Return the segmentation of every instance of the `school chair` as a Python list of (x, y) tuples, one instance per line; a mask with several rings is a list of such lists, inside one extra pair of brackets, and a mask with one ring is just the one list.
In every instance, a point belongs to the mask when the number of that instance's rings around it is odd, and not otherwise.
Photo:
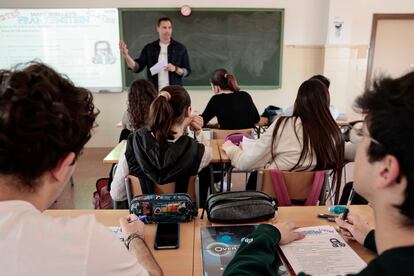
[[(128, 175), (125, 179), (125, 185), (127, 196), (128, 206), (130, 206), (132, 200), (135, 196), (143, 194), (141, 189), (141, 185), (138, 177), (132, 175)], [(163, 185), (155, 184), (154, 189), (154, 194), (173, 194), (175, 191), (175, 182), (164, 184)], [(196, 176), (190, 176), (187, 193), (189, 194), (193, 202), (197, 201), (196, 200), (196, 195), (195, 184)]]
[[(242, 134), (252, 135), (254, 129), (252, 128), (249, 128), (245, 129), (236, 129), (232, 130), (220, 129), (212, 129), (212, 135), (213, 139), (223, 139), (228, 135), (237, 133)], [(227, 171), (228, 175), (227, 180), (227, 186), (226, 190), (230, 192), (231, 186), (231, 174), (234, 173), (245, 173), (247, 180), (247, 173), (249, 172), (234, 170), (234, 168), (230, 165), (226, 164), (222, 164), (222, 169), (221, 167), (220, 173), (223, 175), (220, 177), (224, 178), (224, 174), (222, 174), (222, 172)], [(220, 180), (221, 184), (223, 185), (223, 179)], [(215, 173), (220, 172), (215, 170), (214, 170)], [(221, 187), (222, 192), (224, 187)], [(230, 167), (226, 168), (226, 165)]]
[(304, 205), (317, 205), (319, 200), (320, 205), (324, 205), (326, 200), (326, 190), (329, 180), (329, 176), (328, 171), (324, 170), (316, 171), (301, 171), (299, 172), (283, 171), (275, 169), (262, 169), (258, 171), (257, 183), (256, 190), (264, 192), (273, 198), (276, 198), (279, 206), (291, 206), (295, 203), (304, 203)]

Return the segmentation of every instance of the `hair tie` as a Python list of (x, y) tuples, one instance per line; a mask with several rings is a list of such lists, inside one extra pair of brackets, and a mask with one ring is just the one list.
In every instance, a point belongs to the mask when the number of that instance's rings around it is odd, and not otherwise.
[(168, 102), (171, 98), (171, 94), (167, 91), (160, 91), (159, 95), (157, 96), (161, 96), (164, 97)]
[(228, 76), (228, 74), (226, 72), (224, 75), (224, 78), (227, 78)]

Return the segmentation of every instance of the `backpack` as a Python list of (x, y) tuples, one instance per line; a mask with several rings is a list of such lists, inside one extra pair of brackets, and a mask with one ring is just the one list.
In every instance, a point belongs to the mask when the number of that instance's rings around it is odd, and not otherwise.
[(93, 194), (93, 200), (92, 198), (94, 209), (112, 209), (112, 198), (111, 198), (109, 190), (108, 191), (109, 178), (101, 178), (96, 181), (96, 190)]
[(276, 119), (277, 115), (283, 112), (283, 109), (279, 107), (271, 105), (267, 106), (261, 116), (262, 117), (268, 118), (269, 124), (269, 125)]

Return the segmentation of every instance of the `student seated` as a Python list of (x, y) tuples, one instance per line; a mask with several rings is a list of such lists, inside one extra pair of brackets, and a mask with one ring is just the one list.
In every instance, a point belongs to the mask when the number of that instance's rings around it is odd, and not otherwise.
[[(317, 79), (310, 79), (300, 85), (295, 102), (293, 113), (291, 117), (278, 117), (259, 139), (252, 141), (246, 146), (242, 148), (235, 145), (230, 141), (226, 141), (222, 146), (230, 159), (233, 166), (242, 170), (253, 170), (261, 168), (276, 168), (280, 170), (301, 171), (323, 170), (328, 169), (333, 170), (333, 178), (339, 186), (343, 163), (344, 145), (342, 134), (329, 112), (329, 93), (325, 85)], [(247, 186), (247, 190), (256, 190), (256, 180), (251, 178)]]
[(74, 84), (45, 65), (34, 63), (21, 70), (8, 71), (0, 70), (0, 256), (1, 275), (149, 275), (162, 275), (162, 272), (144, 241), (144, 224), (139, 221), (130, 222), (137, 217), (131, 216), (120, 219), (123, 234), (128, 243), (129, 250), (104, 226), (98, 223), (93, 215), (88, 215), (71, 218), (53, 218), (42, 213), (59, 197), (73, 173), (84, 145), (90, 138), (97, 114), (91, 92)]
[(256, 107), (251, 97), (247, 92), (241, 91), (237, 83), (235, 76), (231, 75), (226, 69), (216, 69), (212, 75), (211, 80), (211, 84), (214, 95), (209, 101), (202, 115), (205, 125), (213, 118), (216, 117), (221, 129), (239, 129), (254, 128), (255, 124), (259, 122), (260, 117)]
[[(324, 84), (325, 84), (329, 92), (330, 83), (329, 79), (322, 75), (315, 75), (310, 78), (312, 79), (316, 79), (320, 81)], [(335, 120), (338, 118), (339, 114), (335, 106), (331, 105), (329, 106), (329, 110), (334, 120)], [(283, 110), (282, 115), (283, 116), (292, 116), (293, 112), (294, 106), (289, 106), (289, 107)]]
[[(187, 193), (189, 177), (195, 175), (209, 164), (212, 157), (212, 149), (208, 145), (201, 130), (203, 123), (201, 116), (191, 116), (191, 100), (189, 95), (185, 89), (180, 86), (167, 86), (162, 89), (158, 96), (150, 105), (148, 128), (141, 128), (135, 131), (128, 138), (125, 155), (130, 174), (138, 177), (140, 182), (143, 193), (154, 193), (154, 183), (161, 184), (176, 182), (175, 192)], [(200, 181), (200, 201), (204, 201), (207, 196), (207, 190), (210, 183), (206, 182)], [(201, 142), (198, 142), (186, 134), (186, 130), (189, 125), (195, 132), (196, 137)]]
[[(146, 127), (148, 124), (148, 119), (149, 109), (152, 102), (156, 97), (158, 93), (150, 82), (144, 79), (134, 80), (129, 89), (128, 98), (128, 106), (127, 110), (128, 124), (132, 130), (138, 129), (142, 127)], [(125, 147), (122, 152), (112, 181), (110, 193), (113, 200), (118, 201), (123, 201), (127, 200), (125, 185), (125, 179), (129, 173), (129, 169), (124, 155), (126, 147)], [(127, 135), (124, 139), (128, 139)]]
[[(356, 100), (356, 105), (366, 116), (366, 124), (358, 136), (361, 141), (358, 145), (354, 175), (354, 189), (369, 201), (374, 211), (376, 230), (372, 230), (363, 218), (357, 214), (350, 213), (346, 221), (338, 218), (337, 223), (345, 237), (353, 239), (380, 255), (370, 262), (367, 267), (355, 275), (414, 275), (414, 267), (412, 263), (414, 256), (414, 164), (411, 159), (414, 155), (414, 148), (412, 144), (414, 137), (414, 131), (412, 119), (414, 115), (414, 71), (398, 79), (385, 78), (377, 81), (371, 90), (368, 90)], [(224, 275), (276, 275), (276, 270), (272, 265), (279, 256), (275, 254), (277, 243), (285, 244), (304, 237), (294, 232), (295, 226), (290, 223), (279, 223), (274, 226), (270, 225), (261, 225), (248, 239), (251, 243), (242, 243), (234, 258), (227, 267)]]
[(131, 83), (129, 88), (128, 99), (128, 107), (122, 118), (122, 127), (132, 131), (141, 127), (146, 126), (146, 122), (148, 115), (149, 106), (158, 94), (157, 90), (155, 88), (152, 83), (144, 79), (137, 79)]

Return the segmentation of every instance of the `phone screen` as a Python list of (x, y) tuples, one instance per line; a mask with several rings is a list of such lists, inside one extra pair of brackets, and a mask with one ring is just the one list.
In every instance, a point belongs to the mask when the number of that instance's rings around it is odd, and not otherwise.
[(179, 224), (177, 223), (159, 223), (157, 226), (155, 241), (154, 245), (155, 249), (175, 249), (179, 247)]

